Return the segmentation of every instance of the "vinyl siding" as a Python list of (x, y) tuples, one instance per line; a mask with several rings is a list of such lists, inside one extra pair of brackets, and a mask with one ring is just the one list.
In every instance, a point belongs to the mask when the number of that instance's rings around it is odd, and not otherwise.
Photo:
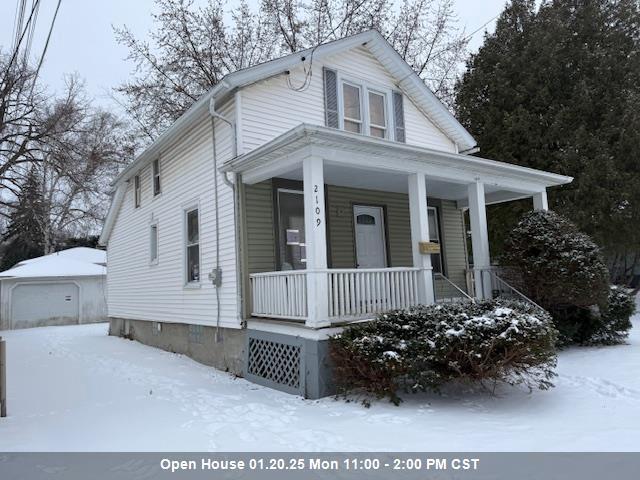
[[(328, 256), (331, 268), (354, 268), (356, 263), (353, 223), (353, 204), (384, 206), (386, 216), (386, 226), (391, 267), (412, 266), (409, 207), (407, 194), (340, 187), (329, 185), (327, 189), (329, 240)], [(249, 269), (251, 273), (276, 269), (272, 190), (270, 181), (246, 187), (246, 205), (248, 260)], [(446, 275), (464, 291), (466, 262), (463, 225), (461, 212), (453, 201), (433, 199), (429, 203), (439, 207)]]
[[(133, 192), (133, 180), (129, 182), (108, 245), (108, 316), (135, 319), (211, 325), (216, 324), (216, 290), (207, 278), (216, 264), (216, 217), (214, 205), (214, 172), (210, 116), (206, 113), (191, 130), (160, 155), (162, 193), (154, 198), (152, 191), (151, 165), (140, 171), (142, 191), (141, 206), (134, 209)], [(236, 274), (236, 248), (233, 192), (218, 175), (219, 206), (220, 266), (222, 270), (222, 284), (220, 288), (221, 326), (240, 328)], [(200, 245), (200, 288), (185, 287), (185, 209), (194, 206), (199, 207)], [(216, 120), (217, 151), (219, 164), (231, 156), (231, 136), (228, 125)], [(158, 224), (158, 264), (152, 265), (149, 260), (150, 226), (152, 221)], [(223, 114), (233, 117), (233, 102), (219, 109)]]
[(464, 290), (466, 289), (466, 270), (467, 266), (466, 253), (465, 236), (462, 211), (456, 208), (456, 201), (441, 200), (440, 211), (442, 241), (444, 246), (447, 269), (446, 275), (451, 281)]
[[(256, 148), (302, 123), (317, 125), (325, 125), (322, 66), (326, 66), (338, 71), (339, 78), (344, 77), (357, 82), (359, 80), (387, 89), (396, 89), (396, 81), (389, 73), (365, 47), (360, 47), (329, 56), (321, 61), (314, 62), (311, 76), (308, 87), (300, 92), (293, 89), (303, 84), (305, 76), (302, 68), (292, 69), (289, 75), (283, 74), (274, 76), (241, 89), (240, 152), (245, 153)], [(455, 144), (430, 121), (405, 95), (404, 100), (406, 140), (409, 144), (451, 152), (455, 152)]]
[(332, 186), (328, 186), (328, 205), (331, 266), (335, 268), (352, 268), (356, 267), (355, 245), (353, 221), (353, 204), (383, 206), (385, 211), (386, 232), (390, 263), (389, 267), (412, 266), (412, 258), (410, 234), (409, 209), (407, 196), (403, 194)]
[(245, 186), (245, 215), (249, 273), (253, 273), (273, 271), (276, 269), (276, 262), (272, 188), (272, 181), (266, 181), (258, 184)]

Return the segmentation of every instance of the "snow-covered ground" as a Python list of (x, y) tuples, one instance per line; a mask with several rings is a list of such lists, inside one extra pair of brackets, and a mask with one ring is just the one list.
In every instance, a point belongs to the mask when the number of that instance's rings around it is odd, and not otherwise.
[(108, 337), (106, 324), (46, 328), (1, 332), (8, 344), (8, 402), (10, 417), (0, 420), (0, 451), (62, 450), (85, 451), (118, 450), (217, 451), (319, 451), (395, 450), (430, 451), (627, 451), (640, 449), (640, 317), (636, 316), (634, 328), (628, 345), (600, 348), (576, 348), (560, 353), (556, 389), (530, 394), (516, 387), (502, 391), (498, 398), (483, 394), (438, 396), (434, 395), (407, 396), (400, 408), (380, 401), (367, 410), (359, 404), (329, 399), (309, 401), (248, 383), (176, 355), (118, 338)]

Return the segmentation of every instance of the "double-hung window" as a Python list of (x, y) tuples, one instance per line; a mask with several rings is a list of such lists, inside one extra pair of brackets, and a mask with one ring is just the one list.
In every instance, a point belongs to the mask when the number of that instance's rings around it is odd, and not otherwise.
[(358, 133), (362, 133), (362, 116), (361, 93), (360, 87), (349, 83), (343, 82), (343, 115), (344, 129), (351, 132)]
[(199, 283), (200, 279), (200, 259), (199, 236), (199, 220), (198, 207), (185, 211), (186, 220), (186, 244), (185, 246), (186, 250), (185, 254), (186, 258), (186, 280), (187, 284)]
[(137, 175), (134, 178), (134, 204), (135, 208), (136, 208), (140, 207), (141, 203), (141, 184), (140, 177), (141, 176)]
[(385, 95), (371, 90), (368, 90), (368, 97), (369, 123), (369, 135), (382, 138), (386, 138), (387, 126), (386, 103), (386, 99)]
[(160, 163), (158, 159), (153, 161), (152, 168), (152, 172), (153, 180), (152, 178), (153, 187), (153, 191), (154, 197), (161, 193), (161, 189), (160, 168)]
[(158, 261), (158, 227), (157, 223), (150, 224), (150, 244), (149, 248), (150, 254), (150, 263), (155, 265)]
[(361, 85), (343, 80), (342, 85), (342, 123), (344, 130), (355, 133), (360, 133), (381, 138), (388, 138), (388, 118), (387, 95), (379, 90), (369, 88), (365, 84)]

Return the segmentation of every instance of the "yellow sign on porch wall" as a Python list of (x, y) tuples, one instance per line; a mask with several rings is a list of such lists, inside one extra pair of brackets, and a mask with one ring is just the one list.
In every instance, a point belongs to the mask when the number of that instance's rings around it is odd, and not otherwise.
[(420, 242), (419, 243), (419, 250), (421, 254), (433, 254), (440, 253), (441, 249), (440, 248), (440, 244), (435, 242), (428, 242), (422, 241)]

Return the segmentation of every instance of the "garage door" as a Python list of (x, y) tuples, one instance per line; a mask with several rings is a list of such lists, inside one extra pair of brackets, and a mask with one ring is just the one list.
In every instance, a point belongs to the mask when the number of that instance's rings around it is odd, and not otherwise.
[(79, 324), (79, 295), (78, 286), (72, 283), (56, 283), (54, 284), (26, 284), (16, 286), (12, 292), (11, 302), (12, 320), (12, 328), (23, 328), (50, 325)]

